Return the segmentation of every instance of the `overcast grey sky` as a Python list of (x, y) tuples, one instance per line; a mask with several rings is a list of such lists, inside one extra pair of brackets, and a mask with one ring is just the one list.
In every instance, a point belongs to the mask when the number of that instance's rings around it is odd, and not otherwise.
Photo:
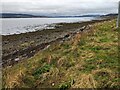
[(2, 12), (8, 12), (25, 13), (37, 13), (43, 15), (49, 14), (52, 15), (75, 15), (92, 14), (102, 14), (113, 13), (117, 13), (118, 3), (119, 0), (1, 0), (2, 4)]

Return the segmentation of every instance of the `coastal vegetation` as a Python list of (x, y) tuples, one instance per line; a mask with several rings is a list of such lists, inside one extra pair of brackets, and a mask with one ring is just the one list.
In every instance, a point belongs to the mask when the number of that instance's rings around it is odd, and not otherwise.
[[(64, 90), (62, 89), (77, 88), (114, 88), (119, 89), (120, 87), (119, 82), (120, 82), (118, 70), (119, 68), (118, 58), (119, 60), (118, 52), (119, 54), (118, 47), (118, 35), (119, 29), (116, 29), (116, 20), (114, 19), (107, 21), (97, 22), (91, 25), (88, 25), (91, 27), (88, 29), (77, 33), (69, 39), (62, 41), (52, 43), (49, 47), (36, 53), (34, 56), (26, 60), (23, 60), (12, 66), (8, 66), (4, 68), (3, 69), (3, 88), (58, 88)], [(25, 47), (29, 45), (28, 43), (24, 43), (20, 45)]]

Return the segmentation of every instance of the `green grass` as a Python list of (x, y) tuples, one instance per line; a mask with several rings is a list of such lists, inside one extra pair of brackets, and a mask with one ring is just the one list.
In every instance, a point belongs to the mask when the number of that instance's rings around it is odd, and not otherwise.
[(24, 87), (31, 88), (29, 87), (46, 88), (58, 88), (64, 90), (70, 88), (120, 88), (119, 82), (120, 80), (118, 76), (118, 70), (119, 66), (118, 59), (118, 33), (119, 29), (115, 29), (116, 25), (115, 26), (116, 21), (114, 20), (110, 20), (112, 21), (107, 21), (93, 24), (90, 31), (82, 34), (77, 34), (70, 40), (63, 43), (55, 43), (52, 45), (47, 49), (38, 53), (33, 57), (27, 60), (25, 60), (17, 64), (12, 67), (7, 67), (3, 69), (3, 87)]
[(43, 73), (49, 72), (51, 66), (49, 64), (45, 64), (45, 65), (35, 70), (35, 73), (34, 71), (33, 76), (38, 76)]
[(71, 80), (60, 84), (58, 87), (60, 90), (64, 90), (68, 89), (75, 83), (74, 80)]

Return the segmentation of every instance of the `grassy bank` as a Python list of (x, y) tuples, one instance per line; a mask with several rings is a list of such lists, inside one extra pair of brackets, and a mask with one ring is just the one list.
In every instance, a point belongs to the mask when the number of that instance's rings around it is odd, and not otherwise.
[(3, 69), (3, 87), (8, 88), (18, 87), (21, 88), (31, 88), (29, 87), (36, 88), (58, 88), (62, 89), (73, 88), (120, 88), (118, 81), (119, 81), (118, 72), (118, 65), (119, 67), (118, 60), (118, 31), (115, 27), (116, 21), (114, 20), (109, 20), (111, 21), (106, 21), (93, 24), (90, 28), (90, 29), (82, 33), (78, 33), (73, 37), (69, 40), (65, 41), (64, 43), (58, 42), (56, 42), (49, 47), (43, 51), (41, 51), (38, 53), (33, 57), (27, 60), (22, 61), (12, 67), (7, 67)]

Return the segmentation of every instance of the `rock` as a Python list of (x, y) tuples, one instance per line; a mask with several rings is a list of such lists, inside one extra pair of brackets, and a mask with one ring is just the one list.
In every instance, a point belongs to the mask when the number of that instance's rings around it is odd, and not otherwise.
[(63, 37), (66, 38), (67, 38), (71, 35), (68, 34)]
[(16, 57), (15, 61), (19, 61), (21, 59), (17, 58)]
[(84, 31), (86, 27), (87, 26), (83, 26), (80, 30), (80, 31)]

